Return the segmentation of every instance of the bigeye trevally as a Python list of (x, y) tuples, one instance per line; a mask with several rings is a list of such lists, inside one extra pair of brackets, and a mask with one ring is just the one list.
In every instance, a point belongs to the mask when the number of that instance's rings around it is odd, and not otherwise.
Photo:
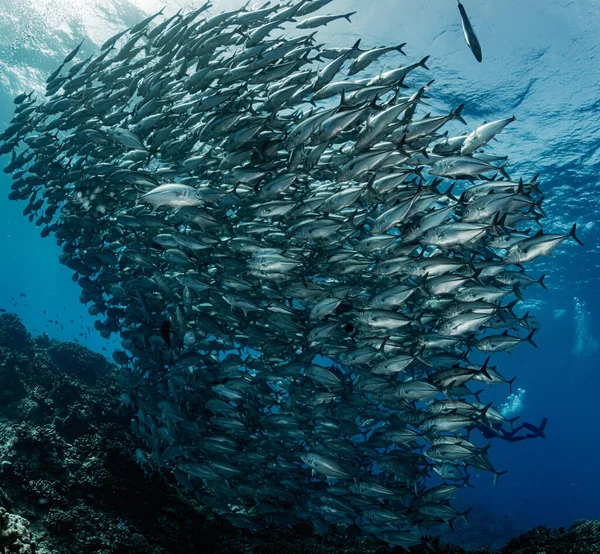
[(478, 62), (482, 62), (482, 56), (481, 47), (472, 25), (463, 6), (459, 0), (458, 3), (458, 7), (460, 12), (465, 40), (470, 49)]

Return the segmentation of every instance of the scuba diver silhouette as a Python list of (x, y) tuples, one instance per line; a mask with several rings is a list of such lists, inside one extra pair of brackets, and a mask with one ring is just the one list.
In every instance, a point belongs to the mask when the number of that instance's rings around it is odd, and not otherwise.
[[(510, 430), (504, 429), (502, 423), (495, 423), (490, 426), (478, 425), (477, 428), (486, 439), (499, 438), (511, 443), (539, 437), (545, 438), (544, 430), (547, 423), (548, 419), (544, 417), (539, 427), (537, 427), (529, 423), (525, 422), (515, 428)], [(517, 434), (523, 429), (525, 429), (530, 432), (522, 436)]]

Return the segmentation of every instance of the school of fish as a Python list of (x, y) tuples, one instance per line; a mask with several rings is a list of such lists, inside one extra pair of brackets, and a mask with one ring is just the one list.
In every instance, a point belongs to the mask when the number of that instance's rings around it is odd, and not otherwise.
[(545, 281), (528, 273), (524, 266), (576, 235), (543, 233), (543, 195), (537, 178), (510, 178), (506, 158), (481, 150), (515, 118), (489, 122), (457, 135), (453, 130), (464, 124), (461, 105), (442, 116), (426, 115), (430, 93), (426, 59), (404, 63), (405, 44), (332, 47), (317, 43), (317, 28), (354, 14), (316, 15), (332, 0), (292, 0), (212, 14), (210, 4), (166, 18), (159, 12), (110, 38), (97, 54), (79, 61), (80, 44), (47, 79), (45, 94), (19, 94), (13, 119), (1, 136), (0, 153), (13, 155), (3, 170), (14, 177), (9, 199), (29, 201), (23, 213), (61, 246), (60, 261), (71, 269), (101, 336), (121, 335), (122, 349), (114, 352), (125, 390), (120, 400), (133, 412), (132, 429), (144, 446), (135, 455), (147, 471), (172, 471), (180, 485), (238, 525), (255, 529), (264, 519), (282, 526), (308, 521), (324, 534), (332, 524), (359, 527), (363, 532), (404, 548), (423, 543), (422, 534), (466, 515), (449, 503), (474, 470), (500, 475), (488, 457), (489, 444), (478, 444), (473, 429), (507, 421), (496, 408), (479, 400), (484, 385), (510, 383), (487, 357), (533, 340), (538, 324), (532, 315), (517, 312), (525, 288)]

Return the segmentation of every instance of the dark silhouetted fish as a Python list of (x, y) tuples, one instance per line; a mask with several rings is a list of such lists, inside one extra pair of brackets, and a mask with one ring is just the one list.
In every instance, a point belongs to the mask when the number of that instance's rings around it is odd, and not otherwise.
[(459, 0), (458, 3), (458, 7), (460, 12), (464, 36), (467, 44), (478, 62), (482, 62), (482, 53), (480, 44), (472, 25), (464, 8), (464, 7)]

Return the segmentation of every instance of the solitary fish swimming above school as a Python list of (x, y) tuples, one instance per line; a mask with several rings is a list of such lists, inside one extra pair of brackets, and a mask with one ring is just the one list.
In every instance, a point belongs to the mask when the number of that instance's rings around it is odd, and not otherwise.
[(315, 14), (331, 0), (296, 0), (216, 13), (210, 4), (166, 17), (160, 11), (106, 41), (99, 52), (83, 58), (80, 44), (48, 78), (44, 97), (23, 93), (15, 99), (15, 116), (1, 136), (0, 152), (12, 154), (4, 170), (13, 177), (9, 199), (29, 201), (23, 212), (62, 247), (60, 261), (70, 268), (101, 336), (119, 335), (123, 348), (114, 353), (124, 388), (120, 401), (133, 410), (132, 430), (144, 445), (135, 455), (146, 471), (171, 471), (182, 487), (240, 526), (258, 528), (257, 509), (268, 522), (287, 526), (308, 520), (323, 534), (332, 525), (353, 526), (400, 547), (419, 545), (430, 529), (468, 516), (449, 504), (473, 470), (502, 475), (491, 462), (489, 447), (471, 431), (507, 422), (493, 406), (479, 401), (481, 384), (512, 384), (483, 356), (533, 342), (538, 325), (531, 314), (518, 311), (527, 287), (546, 284), (528, 265), (571, 238), (579, 242), (576, 232), (547, 234), (542, 231), (543, 195), (538, 178), (514, 177), (507, 159), (484, 149), (514, 117), (464, 129), (463, 104), (426, 115), (434, 104), (426, 57), (400, 42), (386, 46), (353, 40), (331, 47), (318, 42), (318, 29), (326, 25), (348, 26), (351, 14)]
[(482, 52), (480, 44), (469, 18), (464, 7), (459, 0), (458, 1), (458, 6), (461, 18), (463, 32), (465, 40), (477, 61), (481, 63), (482, 61)]

